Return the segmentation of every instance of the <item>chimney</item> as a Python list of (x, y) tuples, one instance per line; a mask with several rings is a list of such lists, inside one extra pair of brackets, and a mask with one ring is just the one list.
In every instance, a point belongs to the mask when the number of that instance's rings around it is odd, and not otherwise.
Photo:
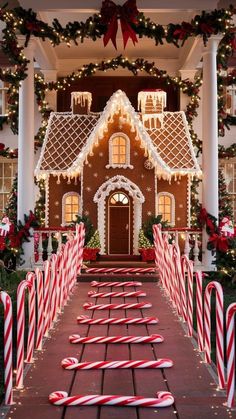
[(92, 94), (89, 92), (72, 92), (71, 95), (71, 109), (73, 114), (75, 114), (86, 115), (90, 113), (90, 111), (92, 100)]
[(138, 110), (141, 111), (142, 117), (143, 122), (145, 127), (149, 129), (156, 128), (163, 128), (163, 117), (164, 117), (163, 113), (166, 106), (166, 92), (160, 89), (149, 89), (147, 90), (143, 90), (138, 93)]

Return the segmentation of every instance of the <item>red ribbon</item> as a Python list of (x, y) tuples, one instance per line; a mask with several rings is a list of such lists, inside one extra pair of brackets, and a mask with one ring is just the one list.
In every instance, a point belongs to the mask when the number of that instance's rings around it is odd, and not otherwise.
[(102, 4), (101, 13), (101, 17), (102, 23), (108, 25), (108, 29), (103, 38), (104, 46), (106, 46), (110, 39), (117, 50), (116, 38), (118, 27), (118, 19), (120, 19), (122, 33), (123, 37), (124, 47), (125, 48), (129, 37), (132, 40), (134, 45), (138, 42), (137, 37), (135, 32), (132, 28), (130, 24), (137, 24), (137, 16), (139, 12), (136, 5), (136, 0), (128, 0), (121, 6), (116, 4), (111, 0), (104, 0)]
[(208, 243), (210, 244), (219, 251), (225, 253), (226, 253), (229, 247), (228, 241), (226, 237), (220, 236), (218, 234), (214, 233), (209, 238)]

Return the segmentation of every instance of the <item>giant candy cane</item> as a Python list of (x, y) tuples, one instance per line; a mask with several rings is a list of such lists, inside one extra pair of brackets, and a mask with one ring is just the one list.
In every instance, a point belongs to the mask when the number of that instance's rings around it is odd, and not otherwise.
[(154, 361), (152, 360), (129, 360), (103, 361), (87, 362), (83, 362), (79, 363), (78, 359), (73, 357), (69, 357), (62, 360), (61, 364), (64, 369), (69, 370), (80, 370), (103, 369), (152, 369), (165, 368), (169, 368), (173, 366), (173, 361), (169, 359), (158, 359)]
[(165, 391), (157, 392), (156, 394), (156, 398), (147, 398), (140, 396), (133, 396), (111, 395), (80, 395), (68, 396), (68, 393), (64, 391), (57, 391), (49, 394), (49, 401), (53, 404), (59, 406), (76, 406), (80, 405), (85, 406), (97, 405), (116, 406), (153, 407), (166, 407), (171, 406), (174, 402), (174, 398), (170, 392)]
[(101, 292), (89, 291), (88, 294), (88, 296), (95, 298), (106, 298), (110, 297), (114, 298), (125, 297), (144, 297), (147, 295), (146, 292), (142, 291), (120, 292)]
[(112, 282), (113, 281), (100, 282), (96, 281), (92, 281), (91, 284), (92, 287), (109, 287), (107, 286), (116, 287), (124, 287), (122, 286), (129, 287), (138, 286), (142, 286), (142, 283), (137, 281), (128, 281), (120, 282), (116, 281)]
[(155, 268), (136, 268), (132, 267), (124, 268), (114, 268), (116, 267), (107, 268), (103, 267), (105, 268), (88, 268), (86, 269), (86, 273), (101, 274), (129, 274), (148, 273), (155, 273)]
[(140, 317), (134, 318), (136, 317), (115, 318), (91, 318), (85, 315), (81, 315), (77, 317), (77, 322), (80, 324), (94, 324), (92, 325), (99, 324), (113, 324), (111, 325), (118, 324), (157, 324), (159, 320), (155, 317)]
[(152, 307), (152, 304), (148, 302), (147, 303), (143, 302), (137, 303), (131, 303), (111, 304), (105, 304), (93, 305), (93, 303), (92, 303), (86, 302), (88, 303), (84, 303), (83, 307), (87, 310), (107, 310), (126, 309), (139, 309), (148, 308)]
[(236, 303), (232, 303), (228, 308), (226, 314), (226, 320), (227, 342), (227, 406), (231, 409), (234, 405), (235, 380), (235, 324), (234, 324), (236, 309)]
[(37, 267), (35, 270), (36, 277), (37, 297), (37, 328), (36, 349), (38, 350), (42, 350), (42, 345), (44, 326), (44, 312), (43, 314), (44, 306), (44, 299), (43, 301), (44, 293), (44, 286), (42, 270), (41, 272)]
[(2, 302), (4, 307), (4, 373), (5, 395), (5, 405), (9, 405), (13, 404), (12, 377), (12, 327), (13, 323), (12, 312), (12, 304), (11, 299), (7, 293), (1, 290), (0, 295), (0, 302)]
[(160, 343), (164, 341), (164, 337), (158, 334), (154, 334), (147, 336), (108, 336), (82, 337), (78, 334), (74, 334), (70, 336), (69, 335), (69, 339), (70, 343), (74, 344), (83, 343), (87, 344), (96, 343), (107, 343), (118, 344), (116, 343), (123, 344), (127, 344), (131, 343), (135, 344), (144, 343)]

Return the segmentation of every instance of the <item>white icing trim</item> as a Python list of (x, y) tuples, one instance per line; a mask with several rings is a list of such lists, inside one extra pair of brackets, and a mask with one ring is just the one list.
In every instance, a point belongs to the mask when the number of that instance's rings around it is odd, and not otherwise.
[(81, 197), (78, 193), (74, 191), (70, 191), (70, 192), (65, 193), (62, 198), (62, 220), (61, 225), (64, 226), (65, 226), (69, 223), (66, 223), (65, 218), (65, 201), (68, 196), (77, 196), (79, 201), (79, 210), (78, 215), (81, 215)]
[(166, 196), (170, 197), (171, 201), (171, 220), (170, 224), (173, 226), (175, 226), (175, 215), (176, 217), (175, 208), (175, 199), (174, 195), (168, 192), (159, 192), (156, 199), (157, 201), (157, 205), (156, 203), (157, 210), (156, 215), (160, 215), (158, 213), (158, 201), (161, 196)]
[(157, 102), (161, 103), (163, 110), (165, 106), (166, 108), (166, 103), (167, 95), (165, 91), (161, 90), (158, 90), (154, 91), (140, 91), (138, 94), (138, 110), (142, 110), (140, 111), (145, 114), (146, 112), (146, 105), (147, 99), (152, 99), (154, 110), (155, 110), (157, 103)]
[(105, 248), (106, 226), (106, 198), (111, 193), (109, 192), (121, 189), (125, 189), (128, 193), (133, 199), (134, 212), (133, 217), (133, 253), (138, 255), (138, 239), (139, 231), (141, 227), (142, 223), (142, 204), (144, 203), (145, 199), (141, 191), (138, 186), (124, 176), (117, 175), (103, 183), (99, 188), (94, 196), (93, 200), (98, 206), (98, 211), (97, 215), (98, 219), (98, 228), (101, 245), (101, 254), (105, 254)]
[(187, 198), (186, 196), (187, 202), (187, 227), (190, 227), (191, 225), (191, 211), (190, 213), (191, 207), (191, 182), (190, 175), (188, 175), (187, 178)]
[(49, 177), (50, 175), (46, 177), (45, 182), (45, 227), (48, 227), (49, 225)]

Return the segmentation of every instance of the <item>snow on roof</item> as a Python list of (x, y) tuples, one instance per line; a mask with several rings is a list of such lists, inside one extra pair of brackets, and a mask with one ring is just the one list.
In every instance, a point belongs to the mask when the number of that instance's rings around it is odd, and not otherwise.
[(99, 143), (107, 129), (107, 125), (111, 122), (114, 114), (121, 111), (126, 113), (132, 131), (136, 131), (136, 137), (140, 140), (156, 170), (157, 175), (161, 177), (168, 178), (175, 174), (200, 174), (201, 171), (196, 159), (186, 119), (184, 112), (164, 112), (164, 121), (163, 128), (146, 129), (141, 121), (140, 116), (134, 109), (125, 93), (119, 90), (112, 95), (102, 113), (98, 114), (91, 113), (87, 115), (82, 115), (67, 113), (51, 113), (43, 147), (41, 153), (36, 169), (36, 175), (47, 174), (66, 174), (70, 176), (76, 175), (81, 171), (89, 153), (91, 153), (94, 145)]

